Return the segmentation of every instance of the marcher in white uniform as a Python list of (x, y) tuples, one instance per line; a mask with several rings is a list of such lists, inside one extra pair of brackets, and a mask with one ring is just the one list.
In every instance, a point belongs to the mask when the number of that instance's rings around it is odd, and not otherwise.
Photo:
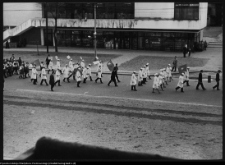
[(146, 84), (147, 80), (147, 74), (146, 65), (143, 66), (142, 74), (143, 80), (143, 84)]
[(143, 68), (140, 68), (139, 72), (138, 73), (138, 86), (142, 86), (143, 77), (142, 76), (142, 72)]
[(37, 77), (38, 73), (36, 69), (36, 65), (33, 65), (31, 76), (31, 83), (33, 80), (33, 84), (36, 85), (37, 81)]
[(159, 74), (157, 73), (156, 73), (154, 74), (153, 85), (152, 87), (153, 89), (152, 93), (155, 93), (154, 90), (157, 90), (159, 94), (160, 92), (158, 88), (159, 88), (159, 77), (158, 79)]
[(87, 77), (87, 69), (88, 68), (84, 67), (82, 72), (83, 82), (84, 83), (86, 83)]
[(82, 69), (85, 68), (85, 64), (83, 58), (80, 63), (80, 65)]
[(41, 74), (42, 70), (43, 66), (44, 68), (44, 63), (43, 60), (40, 64), (40, 71), (41, 71), (39, 76), (41, 77), (41, 76), (42, 72)]
[(90, 63), (87, 67), (87, 77), (91, 78), (90, 79), (90, 81), (94, 81), (92, 80), (91, 71), (91, 65)]
[(58, 82), (58, 86), (62, 86), (60, 84), (60, 77), (61, 73), (60, 69), (58, 69), (56, 70), (55, 79), (55, 86)]
[(73, 64), (72, 57), (69, 62), (69, 68), (72, 69), (73, 69)]
[(160, 71), (159, 75), (160, 79), (162, 82), (162, 87), (166, 88), (165, 83), (164, 75), (163, 70), (164, 69), (160, 69)]
[(51, 58), (48, 66), (49, 71), (48, 69), (48, 75), (50, 70), (51, 72), (53, 68), (53, 62)]
[(168, 85), (167, 80), (167, 76), (166, 69), (164, 67), (163, 70), (162, 70), (164, 82), (167, 84), (165, 85)]
[(164, 80), (163, 81), (163, 76), (161, 72), (159, 72), (161, 73), (157, 75), (158, 81), (158, 87), (159, 85), (162, 91), (163, 91), (163, 87), (165, 86), (163, 82)]
[(80, 68), (80, 66), (76, 72), (76, 77), (75, 75), (77, 83), (77, 87), (81, 87), (79, 85), (81, 81), (81, 77)]
[(150, 74), (149, 63), (146, 64), (147, 78), (148, 76), (150, 80), (151, 79)]
[(42, 85), (43, 81), (45, 82), (48, 87), (47, 78), (47, 74), (45, 68), (46, 67), (42, 67), (41, 76), (41, 81), (40, 85)]
[(56, 69), (57, 69), (61, 70), (60, 61), (60, 59), (57, 59), (56, 65)]
[(184, 73), (180, 73), (182, 74), (180, 75), (178, 83), (176, 89), (175, 87), (176, 92), (179, 88), (181, 88), (181, 92), (184, 92), (183, 89)]
[(137, 78), (135, 74), (135, 70), (132, 74), (130, 82), (131, 88), (131, 90), (138, 91), (136, 90)]
[(191, 68), (187, 67), (187, 69), (184, 75), (184, 84), (185, 82), (187, 86), (191, 86), (189, 84), (189, 69)]
[(172, 69), (169, 63), (166, 69), (167, 77), (167, 81), (168, 79), (170, 83), (172, 79), (172, 76), (171, 71)]
[(67, 82), (70, 83), (69, 78), (68, 80), (70, 73), (70, 69), (66, 63), (66, 66), (64, 67), (62, 71), (63, 75), (64, 79), (63, 77), (63, 81), (64, 83), (66, 78), (67, 80)]
[(101, 66), (100, 64), (98, 69), (97, 76), (98, 76), (96, 80), (95, 79), (96, 84), (99, 79), (100, 79), (100, 82), (103, 83), (102, 80), (102, 71)]

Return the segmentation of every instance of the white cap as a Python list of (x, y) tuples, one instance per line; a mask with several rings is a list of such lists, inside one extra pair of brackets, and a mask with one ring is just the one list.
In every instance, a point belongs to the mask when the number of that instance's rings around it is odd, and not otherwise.
[(149, 63), (145, 64), (148, 65), (149, 65)]
[(153, 74), (156, 76), (159, 74), (157, 73)]
[(181, 74), (184, 75), (184, 73)]
[(189, 69), (191, 67), (186, 67)]
[(171, 65), (169, 64), (168, 64), (169, 66)]

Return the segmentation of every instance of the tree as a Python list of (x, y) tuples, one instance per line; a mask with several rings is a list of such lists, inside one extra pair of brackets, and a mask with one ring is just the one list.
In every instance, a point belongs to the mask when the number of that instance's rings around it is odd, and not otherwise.
[(43, 2), (45, 5), (47, 14), (49, 12), (50, 12), (52, 16), (55, 20), (55, 25), (53, 33), (55, 44), (55, 52), (58, 52), (57, 31), (57, 21), (59, 14), (60, 14), (65, 11), (64, 6), (65, 8), (65, 3), (61, 2)]

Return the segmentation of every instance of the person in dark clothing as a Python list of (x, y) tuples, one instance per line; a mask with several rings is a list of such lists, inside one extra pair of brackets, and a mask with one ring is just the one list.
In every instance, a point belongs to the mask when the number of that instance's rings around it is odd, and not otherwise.
[(52, 70), (52, 72), (50, 76), (49, 83), (51, 86), (51, 90), (52, 92), (55, 84), (54, 75), (54, 70)]
[(219, 89), (219, 87), (220, 75), (219, 75), (221, 71), (219, 69), (216, 75), (216, 80), (217, 84), (213, 87), (213, 89), (217, 88), (218, 91)]
[(205, 40), (204, 45), (204, 50), (206, 50), (207, 46), (207, 42)]
[(183, 55), (185, 59), (186, 57), (186, 55), (188, 51), (186, 43), (185, 46), (183, 48)]
[(20, 56), (18, 60), (19, 66), (23, 65), (22, 64), (22, 60)]
[(48, 66), (51, 60), (50, 59), (50, 55), (48, 53), (48, 56), (46, 58), (46, 64), (48, 70)]
[(118, 73), (117, 75), (118, 71), (118, 65), (117, 62), (115, 67), (116, 69), (116, 75), (115, 75), (118, 82), (120, 82), (120, 80), (118, 78)]
[(28, 78), (25, 76), (27, 76), (27, 73), (29, 78), (29, 63), (27, 61), (25, 65), (24, 63), (24, 78)]
[(206, 90), (203, 84), (202, 80), (202, 76), (203, 70), (201, 70), (199, 74), (198, 81), (198, 83), (196, 87), (196, 89), (197, 91), (200, 84), (202, 88), (204, 90)]
[(177, 57), (175, 55), (175, 58), (173, 62), (173, 66), (171, 71), (172, 71), (176, 72), (177, 66)]
[(6, 48), (9, 49), (9, 43), (10, 42), (6, 41)]
[(109, 84), (113, 81), (116, 87), (117, 86), (118, 86), (116, 82), (116, 71), (117, 73), (116, 69), (117, 71), (116, 67), (117, 66), (115, 66), (111, 74), (111, 79), (108, 84), (109, 87), (111, 85)]
[(191, 55), (191, 51), (192, 51), (191, 47), (189, 47), (188, 52), (189, 58)]

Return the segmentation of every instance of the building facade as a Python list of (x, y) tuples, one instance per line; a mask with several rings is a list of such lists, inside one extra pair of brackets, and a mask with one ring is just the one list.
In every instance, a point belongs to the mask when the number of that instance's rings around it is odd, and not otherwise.
[[(196, 42), (202, 41), (203, 34), (203, 30), (207, 25), (207, 15), (208, 3), (171, 3), (155, 3), (151, 2), (145, 3), (138, 2), (130, 3), (97, 3), (96, 14), (97, 46), (97, 48), (116, 49), (156, 50), (172, 50), (170, 51), (182, 50), (184, 44), (192, 45)], [(58, 46), (69, 47), (88, 47), (90, 48), (94, 46), (94, 39), (93, 35), (94, 31), (94, 3), (65, 3), (60, 7), (58, 9), (59, 15), (57, 21), (57, 40)], [(54, 12), (46, 11), (42, 5), (37, 3), (33, 3), (37, 8), (41, 8), (42, 13), (38, 13), (38, 17), (31, 18), (7, 32), (3, 35), (4, 39), (10, 38), (12, 42), (19, 42), (21, 39), (26, 38), (27, 44), (40, 45), (46, 45), (46, 41), (50, 45), (54, 46), (55, 44), (53, 33), (54, 27), (55, 25)], [(46, 15), (48, 15), (48, 36), (46, 32)]]

